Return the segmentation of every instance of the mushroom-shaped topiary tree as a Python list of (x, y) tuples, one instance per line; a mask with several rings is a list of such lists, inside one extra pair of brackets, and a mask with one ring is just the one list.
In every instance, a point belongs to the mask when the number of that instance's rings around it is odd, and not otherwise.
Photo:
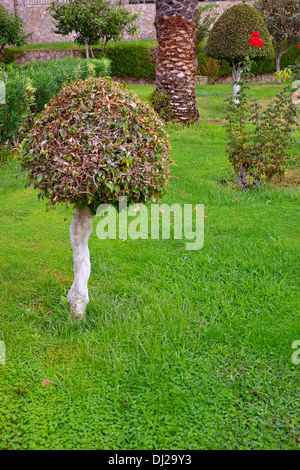
[(36, 121), (30, 133), (23, 142), (22, 155), (22, 163), (35, 187), (39, 189), (42, 197), (47, 198), (50, 204), (61, 203), (72, 204), (76, 206), (75, 214), (70, 227), (70, 235), (74, 261), (74, 282), (68, 295), (67, 299), (74, 317), (81, 318), (85, 316), (86, 308), (89, 301), (87, 284), (90, 274), (90, 262), (88, 242), (92, 229), (93, 217), (99, 205), (104, 203), (118, 206), (119, 197), (127, 197), (128, 203), (143, 203), (160, 198), (165, 191), (169, 178), (170, 157), (169, 153), (170, 145), (162, 122), (152, 108), (123, 86), (105, 78), (91, 78), (87, 80), (75, 82), (65, 87), (52, 99)]
[[(233, 67), (234, 96), (234, 100), (237, 101), (237, 94), (239, 90), (238, 82), (240, 81), (242, 71), (237, 65), (247, 57), (254, 59), (274, 55), (271, 37), (261, 16), (254, 8), (247, 4), (238, 4), (227, 9), (215, 23), (210, 33), (205, 49), (207, 55), (216, 59), (224, 59), (230, 62)], [(257, 37), (259, 41), (252, 40)]]

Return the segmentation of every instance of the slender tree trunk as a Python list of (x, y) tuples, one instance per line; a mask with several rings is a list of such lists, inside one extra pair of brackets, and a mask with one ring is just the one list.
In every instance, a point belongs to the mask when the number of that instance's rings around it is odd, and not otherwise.
[(240, 83), (242, 73), (242, 69), (238, 67), (238, 65), (233, 62), (232, 74), (233, 80), (233, 100), (235, 104), (238, 104), (239, 103), (238, 94), (240, 91), (240, 86), (239, 81)]
[[(275, 57), (276, 61), (276, 72), (279, 72), (280, 70), (280, 62), (282, 54), (279, 52), (277, 52)], [(281, 83), (281, 80), (279, 79), (275, 81), (279, 84)]]
[(89, 238), (92, 231), (93, 216), (89, 208), (87, 206), (82, 210), (76, 207), (76, 211), (70, 227), (70, 238), (73, 251), (74, 267), (74, 282), (67, 296), (67, 300), (70, 306), (73, 317), (79, 319), (85, 317), (86, 307), (89, 301), (88, 290), (88, 282), (91, 270), (90, 257), (88, 245)]
[(163, 92), (167, 95), (171, 109), (173, 118), (182, 122), (187, 123), (196, 121), (200, 116), (196, 105), (195, 86), (196, 67), (197, 63), (196, 58), (195, 43), (196, 37), (195, 32), (198, 9), (198, 0), (156, 0), (156, 16), (155, 23), (158, 43), (157, 56), (156, 91)]
[(92, 47), (93, 46), (89, 46), (92, 58), (95, 59), (94, 53)]
[(86, 55), (87, 60), (89, 57), (89, 48), (88, 41), (89, 40), (85, 39), (85, 43)]

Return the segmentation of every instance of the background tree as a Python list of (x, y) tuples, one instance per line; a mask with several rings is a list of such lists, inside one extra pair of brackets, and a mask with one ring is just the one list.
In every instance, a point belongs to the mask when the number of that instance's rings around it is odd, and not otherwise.
[(143, 203), (161, 198), (168, 183), (170, 160), (168, 138), (161, 121), (151, 107), (125, 88), (109, 79), (101, 78), (91, 78), (84, 81), (74, 82), (55, 95), (36, 121), (28, 136), (23, 142), (23, 164), (33, 185), (40, 190), (40, 195), (48, 200), (50, 205), (63, 203), (75, 205), (75, 215), (70, 227), (70, 233), (74, 262), (74, 282), (67, 298), (75, 318), (83, 318), (89, 301), (87, 285), (91, 270), (88, 243), (92, 228), (93, 217), (99, 205), (104, 204), (119, 205), (119, 197), (127, 197), (128, 204)]
[(100, 43), (104, 49), (109, 40), (120, 40), (124, 32), (134, 35), (138, 28), (136, 22), (140, 15), (131, 11), (122, 6), (122, 0), (118, 0), (115, 4), (105, 0), (74, 0), (67, 3), (58, 3), (52, 2), (49, 8), (47, 9), (53, 18), (55, 26), (54, 32), (64, 36), (75, 33), (75, 42), (80, 45), (85, 45), (87, 59), (89, 56), (89, 49), (93, 58), (93, 53), (92, 46)]
[(4, 7), (0, 4), (0, 58), (4, 51), (5, 46), (21, 46), (26, 44), (27, 40), (32, 34), (26, 34), (23, 29), (24, 24), (22, 19), (17, 15), (13, 13), (8, 13)]
[[(216, 22), (211, 31), (205, 49), (207, 55), (216, 59), (224, 59), (228, 61), (232, 64), (233, 68), (232, 72), (234, 85), (234, 101), (238, 102), (237, 95), (240, 88), (239, 83), (242, 71), (237, 65), (247, 57), (254, 59), (273, 55), (274, 51), (272, 45), (272, 41), (266, 26), (260, 14), (252, 7), (246, 4), (239, 4), (228, 8)], [(263, 45), (259, 44), (252, 44), (252, 37), (255, 32), (258, 34), (259, 38)]]
[(205, 48), (205, 43), (209, 35), (211, 29), (213, 25), (219, 16), (217, 5), (214, 3), (207, 3), (203, 4), (199, 4), (198, 14), (196, 20), (196, 55), (198, 64), (197, 67), (197, 72), (203, 63), (203, 66), (207, 61), (208, 67), (213, 63), (215, 67), (219, 67), (217, 61), (211, 58), (208, 62), (205, 55), (204, 46)]
[(216, 21), (219, 16), (217, 5), (213, 3), (207, 3), (209, 4), (200, 5), (198, 11), (196, 22), (196, 48), (203, 45), (204, 41), (208, 38), (210, 31), (213, 25)]
[(195, 85), (196, 66), (195, 37), (196, 20), (198, 11), (198, 0), (157, 0), (156, 5), (156, 17), (155, 22), (158, 44), (156, 56), (157, 63), (156, 84), (156, 94), (160, 94), (165, 97), (164, 103), (161, 103), (161, 107), (170, 107), (171, 113), (168, 114), (174, 119), (186, 123), (195, 121), (200, 117), (196, 106)]
[(300, 0), (256, 0), (255, 5), (256, 10), (260, 13), (274, 42), (275, 46), (276, 72), (280, 71), (280, 60), (283, 54), (287, 52), (292, 47), (298, 44), (300, 39)]

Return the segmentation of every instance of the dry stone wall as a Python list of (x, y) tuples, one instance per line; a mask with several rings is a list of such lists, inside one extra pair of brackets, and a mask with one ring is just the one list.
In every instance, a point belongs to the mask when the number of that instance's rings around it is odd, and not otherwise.
[(12, 12), (14, 11), (14, 4), (13, 0), (1, 0), (1, 2), (0, 3), (5, 7), (7, 11), (11, 13)]
[(22, 64), (27, 63), (33, 61), (39, 61), (43, 62), (45, 61), (58, 60), (67, 57), (84, 57), (84, 54), (77, 50), (61, 50), (45, 51), (42, 50), (38, 51), (24, 51), (20, 57), (18, 57), (18, 53), (16, 53), (16, 57), (15, 62), (18, 64)]

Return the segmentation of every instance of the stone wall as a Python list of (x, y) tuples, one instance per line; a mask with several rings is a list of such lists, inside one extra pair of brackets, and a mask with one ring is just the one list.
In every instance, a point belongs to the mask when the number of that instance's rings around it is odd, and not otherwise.
[(25, 18), (25, 31), (29, 33), (33, 31), (33, 35), (31, 39), (29, 39), (28, 43), (46, 43), (59, 42), (72, 41), (72, 36), (63, 36), (56, 34), (52, 31), (53, 29), (53, 23), (52, 18), (46, 10), (48, 7), (48, 5), (44, 5), (40, 6), (26, 6), (24, 10)]
[[(272, 83), (276, 81), (275, 75), (273, 74), (259, 74), (255, 76), (251, 76), (247, 77), (247, 80), (251, 83)], [(215, 83), (218, 84), (222, 84), (233, 83), (233, 79), (232, 76), (227, 76), (229, 77), (224, 77), (217, 79)], [(196, 85), (204, 85), (208, 84), (208, 78), (205, 76), (196, 76)]]
[(41, 62), (61, 59), (65, 57), (84, 57), (86, 55), (77, 50), (54, 50), (52, 51), (38, 50), (36, 51), (24, 51), (20, 57), (18, 57), (19, 53), (16, 53), (15, 60), (16, 64), (22, 64), (27, 63), (33, 61), (41, 61)]
[(14, 10), (14, 4), (13, 0), (1, 0), (1, 2), (0, 3), (6, 8), (8, 12), (13, 12)]
[[(33, 37), (27, 42), (34, 43), (60, 42), (72, 40), (72, 36), (65, 37), (52, 33), (53, 25), (51, 16), (45, 11), (51, 2), (51, 0), (20, 0), (20, 16), (22, 16), (25, 22), (25, 32), (33, 32)], [(134, 39), (148, 39), (155, 38), (156, 34), (154, 25), (155, 11), (155, 3), (145, 3), (129, 4), (127, 0), (126, 1), (126, 7), (131, 9), (132, 11), (140, 13), (141, 16), (139, 21), (140, 27), (139, 32), (135, 35)], [(226, 0), (217, 2), (220, 13), (224, 12), (228, 7), (241, 2), (241, 0)], [(14, 0), (0, 0), (1, 5), (2, 4), (10, 11), (14, 11)], [(132, 39), (132, 36), (125, 34), (124, 37), (125, 40)], [(248, 0), (250, 4), (252, 0)]]
[[(134, 39), (152, 39), (156, 38), (156, 33), (154, 25), (155, 16), (156, 12), (155, 4), (130, 4), (125, 6), (135, 13), (139, 13), (141, 15), (139, 21), (139, 25), (140, 27), (138, 33), (134, 37)], [(125, 34), (123, 39), (126, 40), (133, 39), (131, 35)]]

